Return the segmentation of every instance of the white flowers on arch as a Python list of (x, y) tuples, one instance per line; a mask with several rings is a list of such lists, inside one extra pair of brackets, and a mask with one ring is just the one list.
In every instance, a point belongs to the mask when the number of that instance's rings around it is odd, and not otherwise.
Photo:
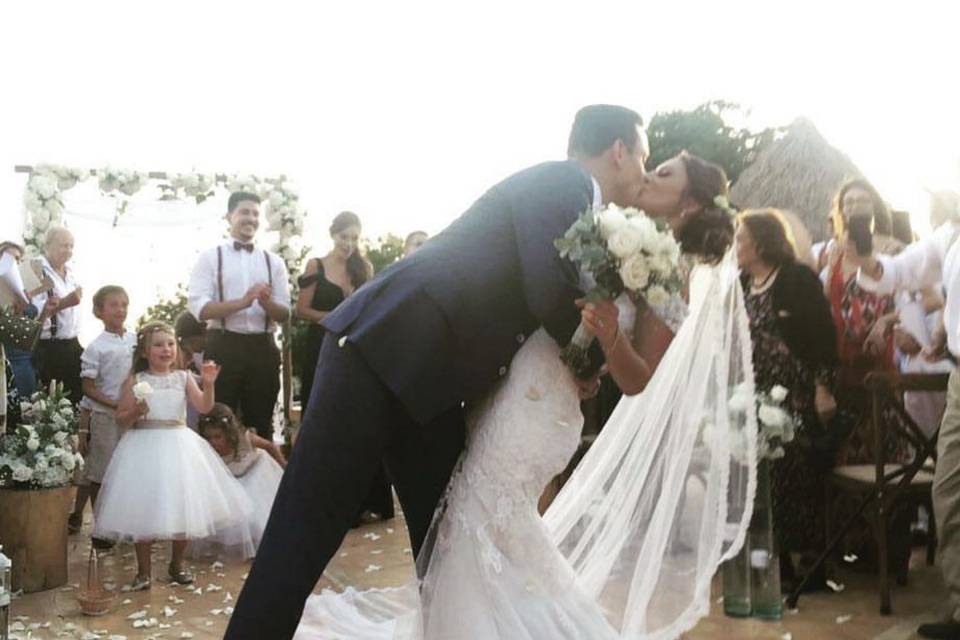
[(119, 197), (118, 216), (126, 210), (130, 198), (154, 180), (162, 193), (159, 200), (177, 200), (185, 197), (195, 199), (198, 204), (214, 194), (217, 186), (222, 185), (230, 192), (245, 191), (257, 194), (262, 200), (269, 231), (278, 231), (279, 239), (271, 249), (283, 258), (291, 278), (291, 286), (296, 286), (296, 274), (310, 247), (303, 245), (301, 237), (306, 213), (301, 206), (297, 189), (283, 176), (276, 178), (261, 178), (251, 175), (236, 175), (230, 176), (195, 173), (146, 173), (107, 167), (97, 170), (88, 170), (42, 163), (32, 168), (25, 187), (24, 200), (26, 219), (24, 240), (28, 253), (35, 255), (41, 253), (47, 231), (52, 226), (62, 224), (64, 210), (63, 193), (92, 175), (97, 177), (99, 190), (106, 196)]

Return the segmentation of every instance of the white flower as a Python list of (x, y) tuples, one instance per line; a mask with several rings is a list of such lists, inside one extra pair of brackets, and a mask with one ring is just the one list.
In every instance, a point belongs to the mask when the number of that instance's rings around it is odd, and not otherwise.
[(745, 383), (742, 383), (736, 387), (732, 396), (729, 401), (728, 406), (731, 411), (741, 413), (746, 411), (755, 403), (753, 396), (749, 391)]
[(58, 191), (57, 182), (53, 179), (47, 176), (39, 175), (34, 175), (29, 181), (32, 188), (41, 198), (45, 199), (52, 198)]
[(788, 390), (784, 387), (780, 385), (776, 385), (771, 389), (769, 394), (772, 400), (779, 403), (783, 402), (786, 398), (788, 394)]
[(71, 454), (66, 456), (62, 456), (60, 459), (62, 466), (68, 471), (73, 471), (77, 464), (75, 459)]
[(58, 405), (61, 409), (66, 408), (71, 408), (72, 410), (72, 403), (67, 398), (63, 398), (59, 401)]
[(27, 448), (31, 451), (35, 451), (39, 448), (40, 442), (35, 438), (28, 439), (26, 444)]
[(29, 415), (33, 410), (33, 406), (31, 402), (21, 401), (20, 404), (21, 413), (25, 415)]
[(32, 222), (34, 226), (39, 229), (45, 229), (50, 223), (51, 217), (49, 211), (43, 207), (32, 210)]
[(670, 298), (670, 295), (665, 288), (659, 285), (655, 285), (646, 290), (645, 297), (648, 303), (653, 307), (662, 307), (666, 305)]
[(782, 446), (778, 446), (777, 448), (769, 451), (766, 455), (767, 458), (773, 460), (780, 459), (785, 456), (785, 451)]
[(35, 403), (34, 408), (35, 411), (42, 412), (46, 411), (47, 407), (47, 403), (43, 400), (40, 400)]
[(31, 480), (33, 476), (33, 470), (25, 465), (21, 464), (18, 464), (12, 468), (12, 476), (14, 481), (21, 482), (25, 482)]
[(778, 407), (767, 405), (762, 405), (758, 412), (758, 418), (762, 424), (769, 427), (780, 428), (788, 421), (788, 414)]
[(623, 259), (628, 258), (639, 251), (643, 238), (642, 232), (634, 226), (625, 225), (611, 234), (607, 242), (608, 248), (611, 253), (618, 258)]
[(627, 225), (627, 219), (623, 211), (614, 205), (610, 205), (598, 214), (598, 220), (602, 237), (608, 239), (616, 231)]
[(646, 260), (642, 255), (636, 255), (624, 261), (619, 270), (620, 275), (626, 288), (633, 291), (638, 291), (646, 287), (649, 279), (649, 272)]
[(144, 380), (135, 384), (132, 389), (134, 397), (138, 400), (144, 400), (152, 394), (154, 390), (150, 384)]
[(61, 445), (67, 440), (68, 434), (64, 431), (58, 431), (54, 436), (54, 440)]

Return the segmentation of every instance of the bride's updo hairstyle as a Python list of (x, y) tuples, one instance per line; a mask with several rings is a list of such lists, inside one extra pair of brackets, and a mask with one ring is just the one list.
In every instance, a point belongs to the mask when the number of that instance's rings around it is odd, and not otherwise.
[(708, 262), (717, 262), (722, 258), (732, 243), (734, 234), (733, 212), (728, 203), (725, 208), (716, 202), (720, 195), (725, 204), (729, 194), (727, 176), (720, 166), (683, 151), (679, 157), (684, 163), (688, 179), (686, 196), (696, 202), (700, 209), (684, 215), (683, 221), (675, 233), (683, 252), (700, 256)]

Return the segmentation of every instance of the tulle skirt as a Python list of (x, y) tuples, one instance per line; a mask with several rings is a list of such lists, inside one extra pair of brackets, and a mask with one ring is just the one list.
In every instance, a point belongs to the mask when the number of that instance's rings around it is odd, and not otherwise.
[(248, 519), (218, 531), (212, 536), (191, 545), (191, 555), (198, 557), (222, 552), (228, 556), (248, 559), (254, 556), (261, 540), (283, 472), (279, 464), (263, 450), (256, 450), (257, 460), (245, 474), (237, 479), (252, 504), (253, 509)]
[(136, 542), (150, 540), (206, 538), (235, 524), (249, 520), (254, 509), (244, 490), (209, 444), (189, 428), (130, 429), (121, 438), (107, 468), (97, 502), (94, 535), (103, 538)]

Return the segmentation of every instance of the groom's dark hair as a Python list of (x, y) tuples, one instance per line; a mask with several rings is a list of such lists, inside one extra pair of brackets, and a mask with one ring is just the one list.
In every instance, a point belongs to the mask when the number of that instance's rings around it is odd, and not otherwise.
[(608, 150), (619, 138), (632, 153), (639, 139), (637, 128), (643, 126), (642, 117), (631, 109), (617, 105), (597, 104), (583, 107), (577, 113), (570, 134), (568, 145), (568, 157), (584, 156), (595, 157)]

